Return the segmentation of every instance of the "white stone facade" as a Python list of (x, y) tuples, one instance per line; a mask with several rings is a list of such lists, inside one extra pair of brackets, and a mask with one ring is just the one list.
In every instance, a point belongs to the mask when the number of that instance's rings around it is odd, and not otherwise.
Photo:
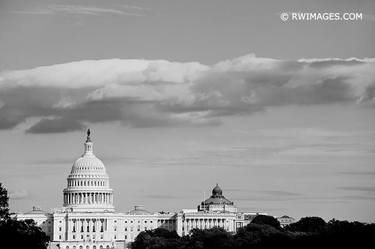
[(193, 229), (206, 229), (214, 227), (221, 227), (230, 232), (235, 232), (239, 228), (244, 226), (251, 221), (250, 216), (243, 213), (238, 213), (235, 205), (224, 197), (218, 185), (213, 189), (211, 198), (202, 202), (198, 208), (193, 210), (183, 210), (177, 213), (151, 213), (139, 206), (135, 207), (132, 211), (125, 213), (116, 213), (113, 204), (113, 191), (110, 187), (109, 180), (104, 164), (93, 154), (93, 144), (90, 138), (90, 131), (84, 144), (84, 154), (75, 161), (67, 180), (67, 186), (63, 191), (63, 207), (49, 212), (44, 212), (34, 207), (32, 212), (15, 214), (17, 219), (33, 219), (50, 238), (50, 248), (79, 249), (126, 248), (129, 243), (133, 242), (138, 234), (143, 231), (159, 228), (163, 228), (177, 232), (180, 236), (187, 235)]

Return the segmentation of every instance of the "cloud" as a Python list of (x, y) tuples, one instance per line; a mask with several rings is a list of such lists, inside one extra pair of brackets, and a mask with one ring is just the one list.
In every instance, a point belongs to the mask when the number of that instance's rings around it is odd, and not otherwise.
[(9, 192), (9, 195), (10, 199), (24, 199), (28, 197), (29, 195), (28, 191), (24, 189), (18, 189), (14, 190), (10, 190)]
[(126, 60), (122, 59), (88, 60), (34, 68), (25, 70), (4, 71), (0, 73), (0, 129), (10, 129), (32, 117), (40, 120), (26, 131), (30, 133), (66, 132), (81, 129), (91, 123), (118, 122), (131, 127), (164, 127), (182, 125), (220, 125), (224, 116), (247, 115), (282, 106), (295, 105), (329, 105), (333, 104), (365, 106), (373, 108), (375, 100), (375, 59), (359, 59), (355, 58), (345, 59), (303, 59), (294, 61), (260, 58), (252, 54), (219, 62), (213, 65), (205, 65), (198, 62), (173, 62), (165, 60)]
[(371, 192), (375, 192), (375, 187), (373, 186), (349, 186), (347, 187), (340, 187), (340, 189), (345, 190), (352, 191), (369, 192), (369, 193)]
[(27, 10), (16, 10), (11, 12), (15, 14), (40, 15), (54, 15), (58, 14), (67, 15), (86, 15), (95, 16), (112, 15), (116, 15), (137, 16), (135, 17), (145, 16), (148, 9), (137, 6), (127, 5), (120, 5), (113, 8), (106, 8), (94, 6), (75, 5), (59, 4), (51, 4), (51, 5), (35, 7), (31, 9)]
[(53, 119), (44, 118), (35, 124), (30, 128), (26, 131), (29, 133), (58, 133), (72, 131), (81, 130), (85, 127), (82, 124), (77, 121), (71, 119), (61, 118), (51, 118)]

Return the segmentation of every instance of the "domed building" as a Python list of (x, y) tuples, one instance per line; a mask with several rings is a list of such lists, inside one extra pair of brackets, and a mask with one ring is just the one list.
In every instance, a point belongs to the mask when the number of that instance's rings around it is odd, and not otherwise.
[(229, 232), (234, 232), (248, 222), (245, 213), (238, 213), (234, 203), (224, 197), (222, 189), (217, 185), (213, 188), (211, 197), (205, 200), (195, 209), (183, 209), (178, 212), (151, 212), (141, 206), (137, 206), (129, 212), (119, 213), (115, 211), (114, 204), (113, 191), (109, 183), (109, 177), (103, 163), (94, 153), (90, 130), (88, 130), (83, 153), (73, 164), (67, 178), (67, 185), (63, 192), (63, 207), (49, 212), (45, 212), (37, 208), (30, 212), (16, 214), (15, 219), (33, 219), (50, 238), (49, 249), (122, 249), (128, 247), (135, 239), (140, 232), (152, 229), (161, 228), (177, 232), (180, 236), (187, 235), (193, 229), (208, 229), (214, 227), (220, 227)]
[(233, 212), (231, 213), (237, 212), (237, 208), (235, 207), (233, 202), (226, 199), (223, 195), (222, 189), (220, 188), (218, 184), (215, 184), (217, 185), (213, 188), (211, 197), (203, 201), (199, 207), (198, 205), (198, 210), (200, 211), (215, 212)]
[(87, 139), (84, 145), (84, 154), (74, 162), (70, 173), (67, 179), (67, 187), (63, 191), (63, 206), (69, 209), (73, 212), (79, 211), (90, 212), (114, 212), (113, 199), (113, 191), (109, 185), (109, 179), (103, 162), (94, 155), (93, 150), (93, 143), (90, 137), (90, 130), (87, 131)]

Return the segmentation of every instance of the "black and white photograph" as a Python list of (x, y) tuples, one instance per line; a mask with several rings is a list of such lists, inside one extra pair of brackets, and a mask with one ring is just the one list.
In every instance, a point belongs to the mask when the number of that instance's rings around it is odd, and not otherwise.
[(180, 249), (369, 248), (375, 237), (375, 0), (0, 0), (0, 249)]

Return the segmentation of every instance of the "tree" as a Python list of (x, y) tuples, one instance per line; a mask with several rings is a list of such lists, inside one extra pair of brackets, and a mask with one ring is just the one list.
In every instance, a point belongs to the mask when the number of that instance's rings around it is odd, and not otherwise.
[(251, 223), (246, 226), (238, 230), (234, 237), (236, 248), (242, 249), (253, 248), (268, 248), (287, 247), (289, 239), (291, 239), (289, 234), (282, 230), (266, 224), (259, 224)]
[(303, 218), (302, 218), (297, 222), (291, 224), (285, 227), (285, 229), (290, 231), (297, 232), (313, 233), (317, 233), (321, 232), (326, 229), (327, 224), (322, 218), (318, 217), (305, 217)]
[(2, 186), (2, 183), (0, 183), (0, 221), (3, 220), (7, 220), (9, 217), (9, 205), (8, 203), (9, 199), (7, 190)]
[(275, 228), (280, 228), (280, 223), (277, 219), (272, 216), (264, 215), (257, 215), (251, 222), (251, 223), (256, 224), (263, 224), (271, 226)]
[(47, 248), (48, 243), (49, 239), (47, 235), (37, 226), (33, 220), (28, 220), (20, 221), (10, 217), (9, 212), (9, 208), (7, 190), (0, 185), (0, 209), (1, 213), (0, 220), (0, 241), (1, 245), (11, 245), (11, 248), (43, 249)]
[(134, 241), (131, 246), (132, 249), (172, 249), (179, 248), (180, 238), (176, 232), (174, 231), (169, 231), (165, 229), (161, 228), (156, 228), (158, 229), (144, 231), (139, 234)]
[(230, 249), (234, 248), (233, 240), (233, 236), (222, 228), (216, 227), (212, 227), (214, 228), (202, 230), (200, 229), (195, 229), (191, 230), (189, 235), (188, 235), (183, 238), (184, 242), (184, 248), (199, 249)]

